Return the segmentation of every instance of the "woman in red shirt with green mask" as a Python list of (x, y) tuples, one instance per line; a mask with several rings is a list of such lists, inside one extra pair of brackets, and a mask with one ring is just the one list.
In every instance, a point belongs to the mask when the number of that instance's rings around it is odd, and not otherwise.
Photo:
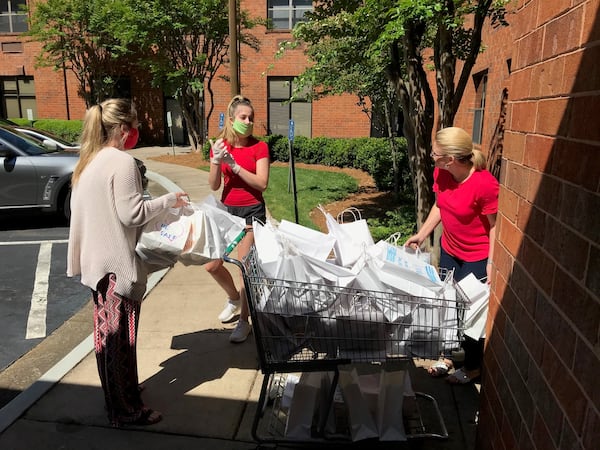
[[(250, 101), (245, 97), (238, 95), (231, 100), (227, 108), (227, 117), (222, 131), (215, 142), (211, 142), (209, 184), (213, 191), (219, 190), (223, 182), (221, 200), (231, 214), (245, 219), (247, 233), (237, 247), (239, 260), (244, 258), (248, 253), (254, 241), (252, 230), (253, 217), (265, 224), (266, 218), (266, 207), (263, 195), (268, 186), (270, 162), (267, 143), (257, 140), (253, 135), (254, 109)], [(223, 260), (219, 259), (206, 263), (205, 268), (225, 291), (228, 296), (225, 307), (218, 318), (224, 323), (231, 322), (239, 313), (239, 319), (236, 327), (230, 336), (230, 341), (236, 343), (245, 341), (251, 330), (247, 300), (243, 290), (238, 290), (230, 273), (223, 264)]]
[[(440, 129), (436, 135), (431, 155), (435, 164), (433, 189), (436, 195), (436, 202), (418, 233), (408, 239), (404, 245), (415, 247), (420, 246), (441, 221), (442, 227), (440, 268), (454, 271), (454, 280), (459, 281), (472, 272), (476, 278), (490, 282), (491, 267), (495, 238), (495, 227), (498, 204), (499, 183), (493, 175), (485, 169), (486, 159), (482, 152), (473, 148), (471, 137), (465, 130), (455, 127)], [(476, 340), (467, 336), (462, 344), (465, 354), (464, 367), (455, 371), (447, 380), (452, 383), (465, 384), (479, 377), (483, 356), (483, 338)], [(428, 370), (432, 376), (444, 375), (454, 366), (450, 359), (441, 359)]]

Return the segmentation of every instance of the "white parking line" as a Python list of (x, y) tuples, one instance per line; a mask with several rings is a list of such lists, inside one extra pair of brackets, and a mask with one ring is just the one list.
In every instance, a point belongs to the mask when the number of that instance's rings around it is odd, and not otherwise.
[(23, 245), (44, 244), (44, 243), (57, 244), (68, 243), (68, 239), (64, 239), (60, 240), (51, 240), (29, 241), (18, 241), (4, 242), (0, 242), (0, 246), (6, 246)]
[(46, 337), (46, 325), (47, 297), (49, 281), (49, 276), (51, 263), (52, 243), (46, 242), (40, 244), (36, 273), (27, 326), (26, 339), (33, 339)]

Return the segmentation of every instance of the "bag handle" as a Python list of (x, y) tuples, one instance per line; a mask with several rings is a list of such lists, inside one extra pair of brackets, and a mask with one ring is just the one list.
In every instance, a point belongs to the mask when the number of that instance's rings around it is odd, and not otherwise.
[(405, 252), (410, 253), (414, 252), (415, 256), (419, 257), (423, 252), (420, 247), (413, 248), (404, 246), (400, 241), (402, 236), (400, 232), (396, 232), (387, 237), (384, 241), (396, 247)]
[(340, 212), (337, 216), (337, 222), (340, 223), (344, 223), (344, 217), (347, 213), (348, 214), (352, 215), (353, 219), (353, 221), (362, 220), (362, 216), (361, 212), (358, 208), (354, 207), (349, 207)]
[(404, 247), (401, 245), (399, 245), (399, 242), (401, 238), (401, 233), (399, 232), (395, 232), (386, 238), (385, 241), (386, 242), (393, 245), (397, 247)]

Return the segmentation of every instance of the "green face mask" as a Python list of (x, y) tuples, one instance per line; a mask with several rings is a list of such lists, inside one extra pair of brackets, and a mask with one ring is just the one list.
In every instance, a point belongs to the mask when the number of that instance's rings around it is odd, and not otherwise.
[(248, 123), (245, 123), (236, 119), (233, 123), (232, 127), (235, 132), (241, 137), (247, 137), (251, 135), (253, 130), (253, 124), (252, 122)]

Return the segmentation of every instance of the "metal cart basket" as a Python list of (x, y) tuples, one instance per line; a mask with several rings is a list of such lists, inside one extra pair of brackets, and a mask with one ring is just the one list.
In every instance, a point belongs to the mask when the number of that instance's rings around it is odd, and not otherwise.
[[(261, 269), (256, 250), (254, 246), (243, 262), (224, 255), (224, 261), (237, 265), (242, 272), (261, 370), (264, 376), (257, 409), (252, 428), (253, 437), (259, 442), (295, 442), (285, 435), (286, 410), (281, 407), (287, 377), (291, 374), (314, 372), (329, 372), (331, 383), (325, 391), (324, 412), (320, 411), (320, 419), (316, 419), (309, 439), (302, 438), (300, 442), (319, 443), (337, 441), (350, 441), (350, 435), (342, 431), (327, 435), (325, 422), (334, 411), (340, 368), (359, 364), (387, 366), (410, 363), (413, 358), (436, 359), (445, 351), (459, 347), (462, 339), (465, 304), (464, 297), (458, 292), (455, 300), (424, 298), (323, 284), (318, 284), (268, 278)], [(435, 399), (427, 394), (416, 393), (404, 415), (407, 439), (424, 438), (448, 438), (446, 428)], [(423, 407), (432, 410), (437, 422), (432, 427), (420, 420)], [(385, 317), (396, 317), (394, 321), (386, 320), (382, 311), (386, 311)], [(317, 308), (305, 308), (309, 305), (322, 305)]]

